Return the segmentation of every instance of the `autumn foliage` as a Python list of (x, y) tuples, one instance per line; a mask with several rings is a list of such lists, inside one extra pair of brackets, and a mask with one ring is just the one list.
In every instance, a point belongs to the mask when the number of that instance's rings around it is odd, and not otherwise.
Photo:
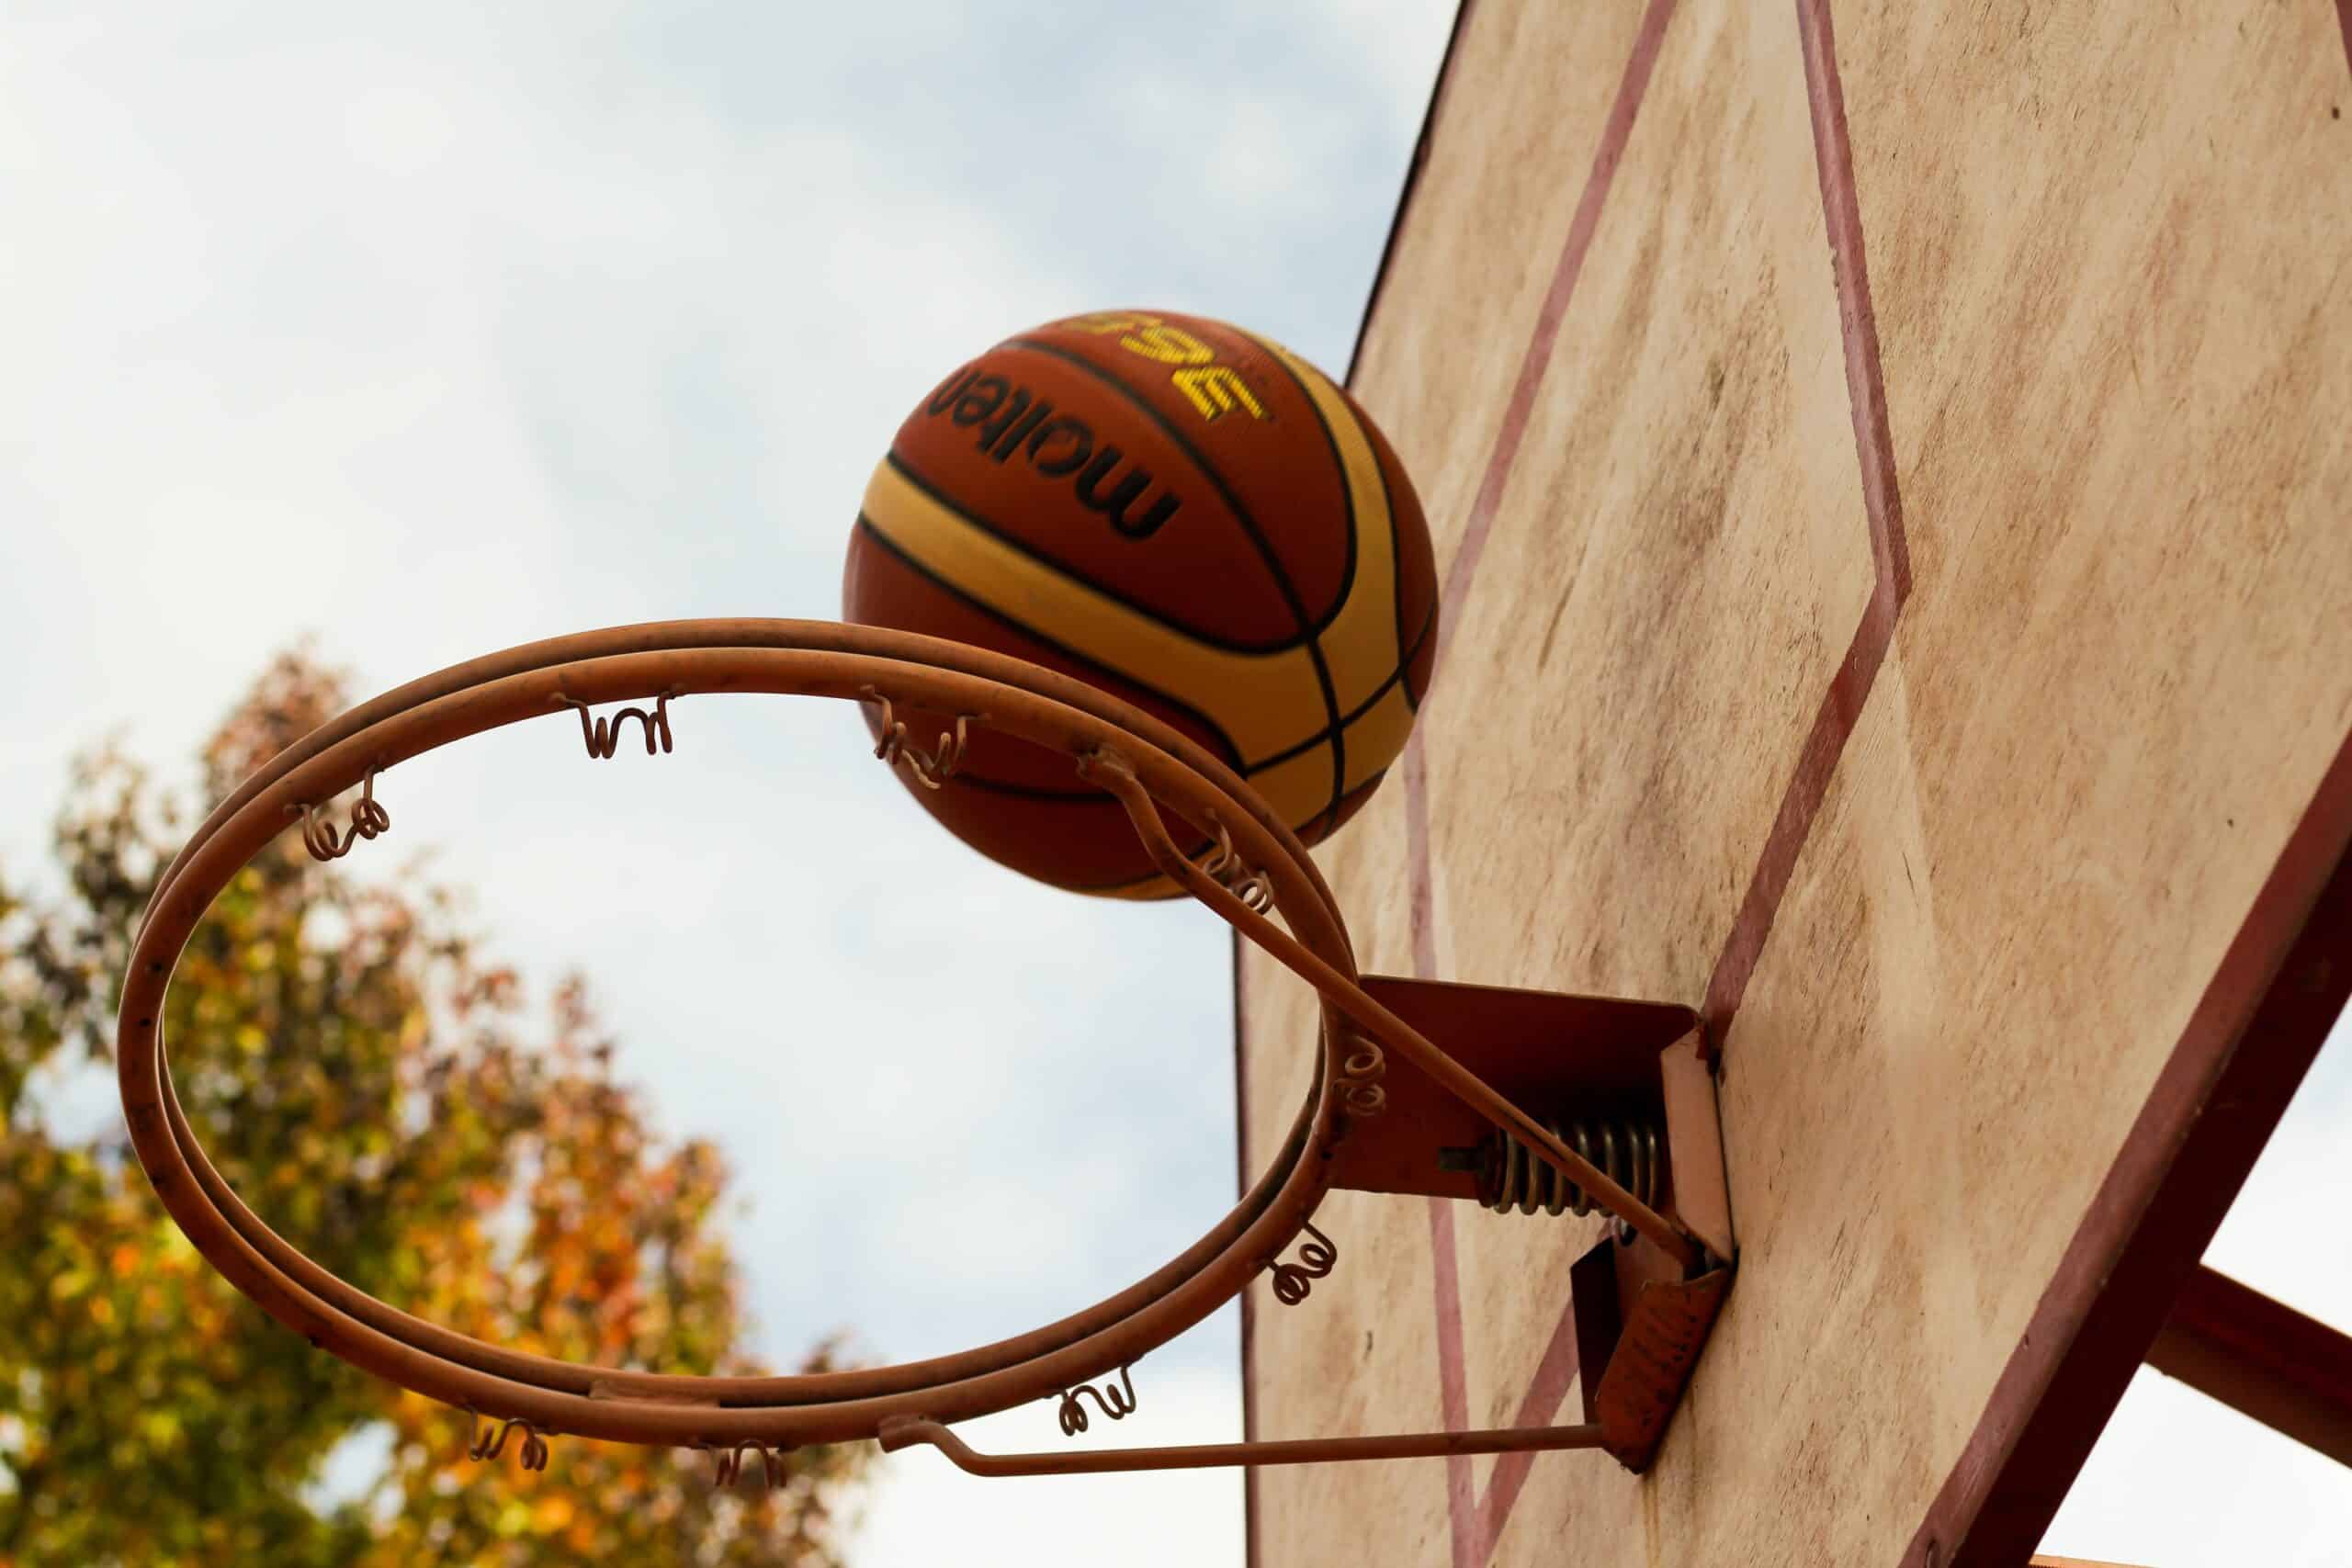
[[(465, 1460), (466, 1417), (360, 1374), (280, 1327), (214, 1274), (180, 1235), (149, 1190), (116, 1121), (92, 1140), (53, 1138), (43, 1107), (74, 1075), (110, 1077), (113, 1004), (131, 931), (188, 818), (139, 765), (109, 750), (82, 763), (55, 830), (62, 893), (35, 899), (0, 880), (0, 1565), (336, 1565), (624, 1563), (821, 1564), (835, 1562), (834, 1523), (865, 1450), (803, 1450), (773, 1495), (750, 1476), (718, 1492), (708, 1457), (557, 1438), (545, 1473)], [(531, 1008), (517, 975), (487, 960), (451, 895), (405, 875), (365, 883), (311, 862), (289, 832), (225, 891), (187, 950), (167, 1003), (166, 1027), (180, 1098), (213, 1160), (256, 1210), (294, 1244), (362, 1289), (465, 1333), (565, 1359), (673, 1372), (751, 1372), (736, 1270), (720, 1222), (728, 1175), (712, 1147), (656, 1139), (576, 981)], [(270, 668), (203, 751), (209, 799), (345, 703), (337, 680), (292, 654)], [(329, 1475), (374, 1479), (357, 1498), (322, 1495)], [(835, 1352), (821, 1345), (797, 1370), (820, 1370)]]

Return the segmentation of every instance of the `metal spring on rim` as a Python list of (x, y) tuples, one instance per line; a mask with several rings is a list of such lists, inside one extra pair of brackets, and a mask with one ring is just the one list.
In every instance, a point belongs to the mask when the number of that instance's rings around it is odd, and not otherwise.
[(1253, 913), (1267, 914), (1275, 907), (1271, 880), (1262, 870), (1253, 869), (1241, 859), (1232, 841), (1230, 834), (1222, 823), (1214, 823), (1216, 841), (1197, 862), (1200, 869), (1229, 892)]
[[(1665, 1139), (1657, 1120), (1632, 1116), (1598, 1116), (1560, 1121), (1547, 1118), (1541, 1123), (1569, 1148), (1591, 1163), (1646, 1206), (1657, 1203), (1665, 1171)], [(1480, 1201), (1497, 1213), (1589, 1215), (1597, 1208), (1590, 1196), (1542, 1160), (1521, 1140), (1496, 1131), (1481, 1141), (1477, 1170)], [(1620, 1221), (1620, 1235), (1628, 1233)]]
[(1300, 1244), (1298, 1263), (1278, 1263), (1271, 1269), (1272, 1292), (1283, 1305), (1297, 1305), (1310, 1295), (1313, 1280), (1328, 1277), (1335, 1267), (1338, 1254), (1335, 1245), (1310, 1224), (1302, 1226), (1304, 1234), (1313, 1239)]
[(648, 756), (655, 754), (658, 741), (661, 753), (673, 750), (673, 737), (666, 711), (667, 701), (682, 693), (677, 687), (658, 694), (652, 713), (633, 706), (621, 709), (608, 719), (592, 716), (590, 705), (560, 693), (550, 700), (578, 710), (584, 744), (592, 759), (610, 759), (616, 752), (623, 720), (635, 717), (642, 727)]
[(1362, 1119), (1380, 1115), (1386, 1104), (1385, 1089), (1381, 1082), (1385, 1071), (1385, 1053), (1377, 1043), (1363, 1034), (1351, 1036), (1351, 1049), (1342, 1060), (1337, 1082), (1340, 1096), (1350, 1112)]
[(543, 1472), (547, 1467), (550, 1451), (546, 1439), (526, 1417), (507, 1418), (493, 1435), (482, 1424), (479, 1413), (469, 1407), (469, 1458), (477, 1461), (496, 1460), (504, 1449), (508, 1438), (518, 1427), (524, 1435), (518, 1457), (525, 1471)]
[(347, 855), (360, 839), (372, 840), (389, 829), (391, 821), (388, 810), (373, 797), (373, 786), (378, 770), (371, 766), (367, 775), (361, 798), (352, 805), (348, 828), (339, 837), (333, 824), (321, 820), (318, 807), (307, 804), (288, 804), (285, 813), (301, 818), (301, 834), (306, 850), (313, 859), (323, 863)]
[(1091, 1395), (1107, 1418), (1117, 1422), (1137, 1408), (1128, 1365), (1119, 1369), (1120, 1387), (1111, 1388), (1107, 1393), (1090, 1383), (1040, 1397), (1060, 1400), (1057, 1416), (1061, 1431), (1067, 1436), (1074, 1437), (1088, 1430), (1090, 1416), (1080, 1401), (1080, 1395)]
[(904, 762), (914, 778), (928, 789), (937, 790), (960, 769), (967, 742), (967, 727), (974, 715), (957, 715), (953, 734), (943, 732), (934, 749), (927, 752), (910, 739), (905, 723), (897, 719), (891, 700), (871, 685), (862, 688), (863, 697), (882, 706), (881, 735), (873, 754), (887, 764)]

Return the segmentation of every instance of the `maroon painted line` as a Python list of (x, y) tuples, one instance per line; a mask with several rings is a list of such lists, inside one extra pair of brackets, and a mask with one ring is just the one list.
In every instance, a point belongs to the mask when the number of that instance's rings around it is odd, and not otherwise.
[(2352, 71), (2352, 0), (2336, 0), (2340, 33), (2344, 43), (2348, 71)]
[[(1551, 364), (1559, 329), (1657, 58), (1674, 0), (1652, 0), (1643, 19), (1519, 370), (1439, 602), (1452, 608), (1440, 620), (1438, 669), (1475, 576), (1544, 378)], [(1468, 1426), (1468, 1405), (1458, 1270), (1450, 1200), (1429, 1201), (1439, 1380), (1444, 1420), (1452, 1430)], [(1404, 756), (1410, 933), (1417, 976), (1434, 979), (1437, 968), (1425, 747), (1417, 730)], [(1526, 1474), (1522, 1462), (1498, 1491), (1503, 1471), (1490, 1478), (1489, 1499), (1499, 1499), (1499, 1511), (1480, 1508), (1469, 1458), (1450, 1456), (1446, 1472), (1453, 1568), (1478, 1568)]]
[[(1457, 1259), (1450, 1200), (1427, 1198), (1432, 1263), (1434, 1332), (1443, 1425), (1452, 1431), (1467, 1427), (1467, 1394)], [(1426, 979), (1437, 972), (1425, 750), (1418, 728), (1408, 739), (1402, 767), (1409, 876), (1409, 926), (1415, 974)], [(1475, 1479), (1469, 1456), (1453, 1454), (1445, 1460), (1452, 1568), (1476, 1568), (1473, 1537)]]
[(1855, 177), (1828, 0), (1795, 0), (1826, 232), (1835, 263), (1850, 410), (1860, 460), (1863, 494), (1882, 591), (1890, 592), (1897, 611), (1910, 592), (1910, 569), (1890, 431)]
[(1702, 1008), (1708, 1048), (1719, 1054), (1739, 1007), (1830, 782), (1891, 642), (1895, 612), (1883, 591), (1873, 595), (1821, 703), (1711, 977)]
[[(1462, 1430), (1468, 1426), (1465, 1361), (1457, 1259), (1451, 1200), (1427, 1198), (1432, 1263), (1435, 1339), (1442, 1418), (1447, 1430)], [(1410, 888), (1410, 930), (1415, 974), (1427, 979), (1436, 973), (1425, 753), (1418, 730), (1409, 739), (1403, 761)], [(1468, 1455), (1449, 1455), (1445, 1462), (1453, 1568), (1476, 1568), (1475, 1532), (1475, 1477)]]
[(1657, 58), (1675, 0), (1652, 0), (1645, 13), (1576, 210), (1498, 430), (1496, 439), (1440, 596), (1442, 607), (1435, 667), (1441, 669), (1452, 634), (1465, 619), (1463, 608), (1515, 463), (1538, 392), (1550, 367), (1558, 333)]
[[(1427, 1198), (1433, 1268), (1433, 1287), (1442, 1414), (1445, 1429), (1461, 1432), (1469, 1426), (1459, 1280), (1452, 1199)], [(1475, 1478), (1469, 1455), (1447, 1456), (1447, 1493), (1453, 1568), (1476, 1568), (1484, 1561), (1477, 1553)]]
[[(1530, 1427), (1554, 1424), (1578, 1371), (1578, 1355), (1573, 1312), (1563, 1314), (1543, 1355), (1513, 1424)], [(1533, 1452), (1513, 1452), (1497, 1458), (1478, 1509), (1476, 1563), (1481, 1568), (1491, 1560), (1505, 1523), (1527, 1479), (1536, 1457)]]
[(1991, 1393), (1975, 1427), (1902, 1560), (1907, 1568), (1986, 1568), (2022, 1562), (2036, 1546), (2310, 1065), (2352, 995), (2352, 735), (2348, 733), (2185, 1026)]
[(1425, 979), (1437, 977), (1434, 919), (1434, 887), (1430, 855), (1426, 752), (1421, 731), (1418, 727), (1409, 734), (1402, 762), (1408, 874), (1408, 921), (1415, 976)]
[[(1368, 290), (1345, 380), (1352, 388), (1361, 355), (1392, 268), (1397, 243), (1425, 169), (1442, 106), (1459, 59), (1459, 49), (1476, 0), (1459, 0), (1390, 226)], [(1408, 830), (1414, 849), (1411, 861), (1422, 873), (1416, 878), (1412, 918), (1416, 957), (1430, 941), (1425, 767), (1417, 738), (1408, 746), (1405, 760)], [(1250, 1179), (1247, 1080), (1242, 987), (1242, 938), (1237, 931), (1233, 936), (1238, 1137), (1241, 1190), (1246, 1192)], [(1258, 1438), (1254, 1311), (1250, 1292), (1241, 1293), (1241, 1368), (1245, 1439)], [(1261, 1568), (1261, 1507), (1256, 1467), (1244, 1468), (1245, 1561), (1249, 1568)], [(1458, 1291), (1453, 1292), (1453, 1367), (1458, 1377), (1461, 1368)], [(1459, 1468), (1464, 1488), (1470, 1481), (1467, 1458), (1449, 1459), (1450, 1467)], [(1447, 1268), (1452, 1268), (1450, 1215), (1445, 1222)], [(1456, 1517), (1467, 1514), (1464, 1507), (1453, 1506)]]
[[(1438, 670), (1475, 577), (1543, 382), (1552, 362), (1559, 331), (1662, 42), (1674, 0), (1652, 0), (1644, 16), (1539, 313), (1441, 594)], [(1429, 1201), (1439, 1377), (1444, 1420), (1453, 1430), (1468, 1426), (1468, 1405), (1458, 1269), (1450, 1200)], [(1437, 966), (1425, 747), (1417, 729), (1404, 756), (1410, 932), (1417, 976), (1434, 979)], [(1526, 1475), (1524, 1462), (1510, 1473), (1506, 1486), (1500, 1468), (1490, 1477), (1489, 1506), (1481, 1509), (1468, 1457), (1451, 1456), (1447, 1474), (1453, 1568), (1479, 1568)]]
[[(1720, 1047), (1742, 998), (1830, 782), (1892, 643), (1895, 624), (1911, 590), (1911, 576), (1842, 93), (1827, 8), (1823, 0), (1796, 0), (1824, 216), (1838, 290), (1847, 381), (1874, 570), (1872, 593), (1815, 717), (1709, 983), (1705, 1005), (1709, 1040)], [(1564, 1312), (1525, 1403), (1555, 1411), (1575, 1371), (1573, 1313)], [(1507, 1476), (1498, 1462), (1479, 1523), (1486, 1551), (1498, 1540), (1528, 1472), (1524, 1463)]]
[[(1231, 949), (1231, 984), (1235, 1072), (1237, 1193), (1246, 1197), (1251, 1181), (1250, 1093), (1247, 1053), (1244, 1049), (1246, 1011), (1242, 937), (1235, 931)], [(1245, 1442), (1258, 1438), (1254, 1342), (1256, 1324), (1252, 1291), (1239, 1292), (1239, 1339), (1238, 1355)], [(1259, 1568), (1260, 1553), (1258, 1477), (1256, 1467), (1244, 1467), (1242, 1476), (1246, 1568)]]
[[(1459, 0), (1387, 234), (1368, 290), (1344, 383), (1352, 389), (1363, 351), (1392, 268), (1396, 248), (1428, 161), (1442, 105), (1451, 85), (1475, 0)], [(1425, 764), (1417, 736), (1410, 739), (1404, 761), (1411, 862), (1421, 873), (1414, 878), (1411, 922), (1417, 961), (1432, 939), (1428, 865)], [(1246, 1193), (1250, 1178), (1242, 973), (1242, 937), (1238, 931), (1233, 935), (1237, 1104), (1241, 1190)], [(1255, 1320), (1250, 1292), (1241, 1295), (1241, 1367), (1245, 1440), (1258, 1439)], [(1245, 1561), (1248, 1568), (1261, 1568), (1261, 1510), (1257, 1467), (1244, 1467)], [(1462, 1368), (1458, 1290), (1441, 1294), (1440, 1342), (1445, 1339), (1443, 1300), (1452, 1298), (1453, 1364), (1457, 1381)], [(1466, 1456), (1449, 1458), (1449, 1485), (1457, 1469), (1465, 1490), (1471, 1478)], [(1453, 1269), (1451, 1215), (1444, 1222), (1444, 1267)], [(1450, 1510), (1458, 1518), (1468, 1509), (1450, 1500)], [(1434, 963), (1422, 963), (1419, 972), (1428, 975)]]
[(1882, 365), (1832, 23), (1826, 0), (1795, 0), (1825, 220), (1838, 292), (1846, 374), (1874, 569), (1872, 594), (1809, 732), (1708, 984), (1703, 1009), (1711, 1050), (1723, 1048), (1833, 775), (1892, 642), (1896, 622), (1911, 591), (1911, 570), (1884, 392)]

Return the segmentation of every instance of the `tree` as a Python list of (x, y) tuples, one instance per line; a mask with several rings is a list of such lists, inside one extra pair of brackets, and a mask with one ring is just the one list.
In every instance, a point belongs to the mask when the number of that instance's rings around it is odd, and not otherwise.
[[(175, 1228), (119, 1134), (78, 1145), (51, 1139), (40, 1114), (39, 1069), (110, 1060), (114, 1007), (130, 940), (184, 817), (140, 766), (110, 748), (80, 762), (54, 837), (67, 893), (40, 906), (0, 883), (0, 1568), (53, 1564), (528, 1565), (562, 1562), (831, 1564), (832, 1518), (866, 1451), (846, 1448), (798, 1451), (776, 1493), (714, 1491), (708, 1458), (559, 1438), (545, 1473), (465, 1461), (465, 1417), (357, 1372), (278, 1326), (216, 1275)], [(655, 1140), (576, 979), (563, 983), (534, 1023), (515, 972), (487, 961), (448, 890), (369, 886), (311, 862), (290, 833), (256, 858), (218, 900), (187, 949), (165, 1007), (176, 1081), (191, 1122), (224, 1176), (288, 1239), (358, 1287), (462, 1332), (567, 1359), (678, 1372), (748, 1373), (737, 1270), (718, 1222), (729, 1178), (710, 1145)], [(341, 681), (298, 652), (276, 660), (203, 750), (206, 788), (215, 796), (344, 704)], [(358, 1501), (316, 1501), (327, 1456), (356, 1432), (390, 1439), (379, 1479)], [(829, 1368), (838, 1352), (824, 1344), (798, 1370)]]

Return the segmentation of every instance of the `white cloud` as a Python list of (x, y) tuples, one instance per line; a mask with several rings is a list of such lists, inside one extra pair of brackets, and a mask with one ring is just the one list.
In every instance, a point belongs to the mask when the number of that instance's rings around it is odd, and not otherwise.
[[(2352, 1532), (2352, 1480), (2341, 1465), (2144, 1367), (2135, 1378), (2047, 1535), (2046, 1551), (2092, 1559), (2149, 1563), (2155, 1568), (2232, 1568), (2254, 1561), (2283, 1568), (2334, 1568), (2346, 1561)], [(2338, 1023), (2205, 1255), (2209, 1266), (2339, 1328), (2352, 1329), (2352, 1229), (2341, 1218), (2352, 1206), (2352, 1179), (2343, 1158), (2346, 1128), (2352, 1125), (2352, 1016)]]
[[(836, 615), (841, 553), (865, 477), (906, 411), (945, 368), (1008, 332), (1075, 308), (1159, 302), (1249, 321), (1329, 364), (1343, 363), (1415, 123), (1448, 6), (1430, 0), (1366, 32), (1238, 3), (1191, 17), (1140, 5), (1074, 27), (1060, 6), (977, 16), (967, 7), (413, 6), (370, 22), (291, 4), (222, 12), (20, 6), (0, 28), (0, 334), (11, 346), (0, 386), (0, 656), (27, 671), (0, 754), (0, 863), (38, 883), (69, 753), (120, 725), (139, 754), (176, 766), (269, 653), (310, 631), (366, 694), (514, 642), (605, 624), (703, 614)], [(676, 753), (589, 763), (560, 716), (403, 763), (380, 784), (395, 829), (345, 866), (361, 877), (427, 874), (469, 886), (492, 943), (540, 982), (582, 967), (664, 1128), (718, 1138), (745, 1198), (734, 1224), (764, 1351), (783, 1360), (836, 1325), (891, 1359), (956, 1348), (1035, 1325), (1119, 1290), (1193, 1242), (1233, 1200), (1231, 1026), (1224, 931), (1199, 909), (1113, 908), (1027, 886), (955, 845), (900, 795), (838, 705), (695, 698), (675, 707)], [(967, 1488), (899, 1459), (876, 1506), (868, 1562), (945, 1524), (967, 1562), (1057, 1539), (1041, 1522), (1118, 1498), (1144, 1551), (1238, 1562), (1238, 1481), (1231, 1474)], [(1233, 1339), (1227, 1313), (1139, 1369), (1152, 1441), (1234, 1436)], [(1009, 1417), (1024, 1443), (1060, 1440), (1045, 1406)], [(76, 1081), (51, 1109), (78, 1126), (96, 1112)]]
[(2046, 1552), (2159, 1568), (2236, 1568), (2256, 1561), (2267, 1568), (2341, 1568), (2352, 1533), (2352, 1487), (2340, 1465), (2144, 1367), (2137, 1375), (2042, 1543)]

